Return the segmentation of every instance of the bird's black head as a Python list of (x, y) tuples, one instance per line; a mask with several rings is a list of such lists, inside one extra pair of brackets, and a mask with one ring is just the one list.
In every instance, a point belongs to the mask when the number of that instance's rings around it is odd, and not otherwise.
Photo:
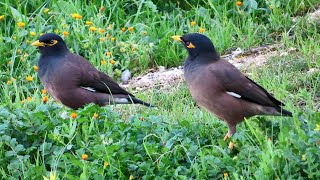
[[(192, 34), (188, 34), (181, 36), (172, 36), (172, 38), (176, 40), (181, 42), (184, 45), (188, 52), (189, 56), (193, 59), (199, 56), (202, 56), (210, 58), (213, 60), (217, 60), (219, 59), (219, 55), (217, 53), (213, 44), (209, 38), (204, 35), (197, 33), (190, 33)], [(198, 59), (202, 59), (204, 58), (200, 58)]]
[(68, 49), (65, 43), (62, 38), (58, 35), (53, 33), (47, 33), (40, 36), (38, 40), (32, 43), (33, 46), (37, 46), (39, 49), (41, 54), (44, 55), (55, 55), (62, 54), (68, 52)]

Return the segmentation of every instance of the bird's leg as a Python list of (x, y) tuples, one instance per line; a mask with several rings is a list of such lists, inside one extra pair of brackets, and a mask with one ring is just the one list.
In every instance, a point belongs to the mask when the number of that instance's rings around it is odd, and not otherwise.
[(225, 135), (224, 140), (225, 141), (229, 140), (227, 139), (229, 138), (234, 134), (236, 133), (236, 125), (229, 125), (228, 123), (228, 133)]

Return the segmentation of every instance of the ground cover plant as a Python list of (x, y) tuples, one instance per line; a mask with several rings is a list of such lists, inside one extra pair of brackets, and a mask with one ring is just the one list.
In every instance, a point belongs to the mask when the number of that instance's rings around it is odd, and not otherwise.
[[(125, 0), (84, 2), (55, 0), (15, 1), (3, 0), (0, 4), (0, 82), (0, 178), (6, 179), (118, 179), (320, 179), (320, 102), (320, 32), (319, 22), (309, 20), (305, 13), (315, 11), (320, 4), (317, 0), (289, 0), (203, 1), (199, 0), (187, 1), (137, 1)], [(294, 113), (294, 118), (267, 117), (254, 117), (240, 125), (237, 132), (230, 142), (224, 142), (223, 137), (227, 129), (224, 123), (196, 106), (184, 84), (162, 91), (155, 89), (143, 92), (137, 92), (137, 96), (158, 106), (158, 110), (139, 106), (112, 106), (101, 108), (92, 104), (76, 111), (63, 107), (52, 99), (43, 88), (37, 76), (37, 60), (40, 54), (29, 44), (46, 32), (55, 32), (63, 37), (72, 51), (85, 57), (98, 68), (119, 81), (122, 72), (127, 69), (135, 76), (159, 65), (170, 67), (182, 65), (187, 53), (179, 45), (171, 40), (172, 35), (193, 32), (203, 33), (211, 38), (220, 54), (225, 54), (239, 48), (244, 50), (274, 43), (281, 44), (279, 51), (286, 52), (272, 58), (261, 68), (250, 67), (244, 72), (287, 104), (285, 108)]]

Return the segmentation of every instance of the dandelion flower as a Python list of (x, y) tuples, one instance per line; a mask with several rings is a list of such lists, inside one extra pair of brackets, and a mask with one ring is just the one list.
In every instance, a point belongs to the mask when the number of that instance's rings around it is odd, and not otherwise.
[(71, 13), (71, 17), (77, 20), (81, 19), (83, 17), (81, 15), (77, 13), (73, 13), (72, 15)]
[(106, 37), (109, 38), (110, 36), (109, 32), (108, 34), (107, 32)]
[(202, 33), (204, 33), (205, 29), (203, 28), (199, 28), (199, 32)]
[(113, 36), (110, 40), (111, 40), (112, 43), (113, 41), (114, 43), (115, 39)]
[(11, 79), (10, 81), (9, 79), (7, 82), (7, 85), (11, 85), (12, 83)]
[(81, 157), (83, 160), (87, 160), (88, 156), (87, 154), (82, 154)]
[(22, 53), (21, 49), (17, 49), (17, 53), (20, 54)]
[(43, 89), (41, 90), (42, 94), (46, 94), (47, 92), (47, 90), (45, 89)]
[(96, 27), (92, 26), (89, 28), (91, 32), (94, 32), (98, 29)]
[(99, 29), (99, 33), (102, 34), (106, 31), (105, 30), (100, 28)]
[(33, 77), (29, 75), (26, 77), (26, 79), (28, 82), (32, 82), (33, 81)]
[(112, 54), (111, 52), (107, 52), (106, 54), (109, 58)]
[(65, 37), (69, 35), (69, 32), (65, 31), (63, 32), (63, 36), (65, 36)]
[(236, 4), (238, 6), (242, 6), (242, 2), (241, 1), (237, 1)]
[(126, 28), (123, 27), (121, 30), (123, 32), (125, 32)]
[(131, 175), (130, 174), (129, 179), (130, 180), (134, 179), (134, 177), (135, 176)]
[(36, 33), (32, 31), (28, 34), (30, 34), (30, 36), (35, 36), (36, 34)]
[(78, 116), (77, 115), (74, 111), (73, 114), (72, 112), (70, 116), (73, 120), (74, 119)]
[(108, 167), (109, 165), (109, 163), (108, 162), (104, 162), (104, 167)]
[(110, 62), (110, 64), (115, 64), (115, 60), (113, 59), (111, 59)]
[(93, 116), (94, 119), (97, 119), (99, 117), (98, 113), (94, 113)]
[(48, 96), (44, 96), (42, 99), (43, 103), (47, 103), (48, 99)]
[(101, 37), (99, 38), (100, 42), (104, 42), (105, 40), (105, 38), (103, 37)]
[(48, 13), (50, 9), (48, 8), (46, 8), (42, 11), (46, 14)]
[(130, 27), (127, 29), (131, 32), (134, 31), (134, 27)]
[(104, 60), (102, 60), (101, 63), (103, 65), (107, 64), (108, 63)]
[(194, 22), (193, 20), (191, 23), (191, 26), (195, 26), (196, 24), (195, 20)]
[(60, 30), (56, 29), (53, 31), (57, 34), (60, 32), (58, 31)]
[(94, 24), (90, 21), (86, 21), (86, 25), (90, 26)]
[(19, 28), (23, 28), (25, 25), (25, 23), (23, 22), (18, 22), (17, 24)]
[(39, 67), (35, 65), (34, 64), (33, 69), (36, 71), (40, 70), (39, 69)]
[(226, 172), (223, 174), (225, 179), (229, 177), (227, 176), (229, 176), (227, 172)]
[(4, 20), (5, 16), (3, 15), (0, 16), (0, 21)]
[(32, 98), (31, 97), (27, 97), (27, 101), (30, 101), (28, 102), (32, 101)]

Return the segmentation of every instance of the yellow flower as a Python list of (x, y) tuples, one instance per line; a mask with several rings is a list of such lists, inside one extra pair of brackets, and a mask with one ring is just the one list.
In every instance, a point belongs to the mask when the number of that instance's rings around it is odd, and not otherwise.
[(114, 43), (115, 39), (113, 36), (110, 40), (111, 40), (112, 43), (113, 41)]
[(104, 167), (108, 167), (109, 165), (109, 163), (108, 162), (104, 162)]
[(30, 36), (35, 36), (36, 34), (36, 33), (32, 31), (28, 34), (30, 34)]
[(86, 21), (86, 25), (90, 26), (94, 24), (90, 21)]
[(99, 117), (98, 113), (94, 113), (93, 118), (96, 119)]
[(71, 13), (72, 18), (77, 19), (78, 20), (82, 18), (82, 16), (81, 15), (77, 13), (73, 13), (72, 15)]
[(225, 179), (229, 177), (227, 176), (229, 176), (227, 172), (226, 172), (223, 174)]
[(106, 38), (102, 37), (98, 39), (101, 41), (99, 42), (104, 42), (106, 40), (104, 39)]
[(46, 14), (48, 13), (50, 9), (48, 8), (46, 8), (42, 11)]
[(320, 124), (316, 124), (316, 128), (313, 130), (317, 131), (320, 131)]
[(104, 60), (102, 60), (101, 63), (103, 65), (105, 65), (107, 62)]
[(33, 77), (29, 75), (26, 77), (26, 79), (28, 82), (32, 82), (33, 81)]
[(143, 31), (142, 33), (143, 35), (147, 35), (147, 31)]
[(48, 99), (48, 96), (44, 96), (42, 99), (43, 103), (47, 103)]
[(242, 2), (241, 1), (237, 1), (236, 4), (237, 6), (241, 6), (242, 4)]
[(115, 64), (115, 60), (111, 59), (110, 62), (111, 64)]
[(25, 23), (23, 22), (18, 22), (17, 24), (19, 28), (23, 28), (25, 25)]
[(7, 82), (7, 85), (11, 85), (12, 83), (11, 79), (10, 81), (9, 79)]
[(32, 101), (32, 98), (31, 97), (27, 97), (27, 101)]
[(110, 52), (108, 52), (106, 53), (107, 57), (109, 57), (113, 54)]
[(135, 176), (131, 175), (130, 174), (129, 179), (130, 180), (134, 179), (134, 177)]
[(121, 30), (123, 32), (127, 29), (123, 27)]
[(20, 54), (22, 53), (21, 49), (17, 49), (17, 53)]
[(43, 176), (43, 180), (56, 180), (56, 171), (52, 172), (51, 171), (48, 179), (47, 177)]
[(110, 36), (109, 32), (108, 34), (107, 32), (106, 37), (109, 38)]
[(4, 20), (5, 16), (3, 15), (0, 16), (0, 21)]
[(65, 31), (63, 32), (63, 36), (65, 36), (65, 37), (69, 35), (69, 32)]
[(84, 160), (87, 160), (88, 156), (87, 154), (82, 154), (81, 158)]
[(35, 71), (38, 71), (39, 69), (39, 67), (35, 65), (33, 67)]
[(99, 33), (102, 34), (106, 31), (105, 30), (100, 28), (99, 29)]
[(92, 26), (91, 25), (90, 30), (91, 32), (95, 32), (97, 29), (96, 27)]
[(195, 26), (196, 24), (195, 20), (194, 22), (193, 20), (191, 23), (191, 26)]
[(204, 33), (205, 29), (203, 28), (199, 28), (199, 32), (202, 33)]
[(47, 92), (47, 90), (45, 89), (43, 89), (41, 90), (42, 94), (46, 94)]
[(31, 44), (31, 41), (30, 40), (26, 40), (26, 42), (27, 44)]
[(304, 153), (301, 158), (302, 161), (305, 161), (306, 159), (306, 155)]
[(99, 10), (101, 12), (103, 12), (105, 9), (104, 5), (103, 7), (102, 5)]
[(127, 29), (131, 32), (134, 31), (134, 27), (130, 27)]
[(58, 31), (60, 30), (56, 29), (53, 31), (57, 34), (60, 32)]
[(77, 115), (74, 111), (73, 114), (72, 112), (70, 116), (73, 120), (74, 119), (78, 116)]

